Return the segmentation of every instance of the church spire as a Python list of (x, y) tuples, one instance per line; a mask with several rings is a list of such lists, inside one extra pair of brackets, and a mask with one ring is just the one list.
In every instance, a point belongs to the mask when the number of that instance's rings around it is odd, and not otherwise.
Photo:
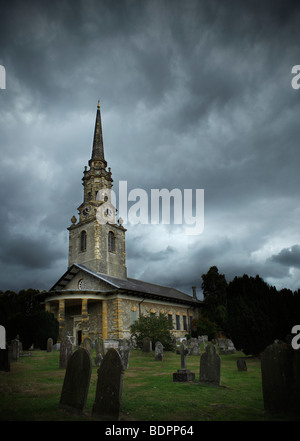
[(92, 155), (91, 159), (96, 160), (104, 161), (105, 163), (104, 152), (103, 142), (102, 129), (101, 119), (100, 108), (100, 101), (98, 100), (96, 119), (95, 127), (93, 144)]

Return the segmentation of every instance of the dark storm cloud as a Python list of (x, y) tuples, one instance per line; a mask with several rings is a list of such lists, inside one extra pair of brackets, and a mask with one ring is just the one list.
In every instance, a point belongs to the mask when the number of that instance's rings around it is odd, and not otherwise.
[(289, 248), (282, 249), (277, 255), (273, 255), (270, 259), (272, 262), (276, 262), (284, 266), (300, 268), (300, 246), (298, 245), (294, 245)]
[[(279, 1), (154, 1), (123, 1), (27, 2), (9, 1), (1, 12), (0, 41), (0, 61), (7, 69), (7, 91), (0, 90), (0, 120), (2, 168), (0, 177), (2, 261), (6, 288), (15, 276), (16, 268), (26, 267), (28, 272), (18, 273), (20, 289), (34, 281), (44, 287), (46, 280), (50, 287), (64, 271), (67, 260), (67, 227), (82, 199), (82, 172), (90, 157), (97, 99), (101, 98), (102, 120), (105, 152), (117, 189), (119, 179), (128, 180), (128, 188), (143, 188), (150, 194), (151, 188), (205, 188), (205, 231), (200, 237), (186, 238), (182, 229), (151, 229), (147, 226), (141, 231), (130, 225), (127, 232), (128, 274), (191, 291), (191, 285), (201, 286), (201, 275), (215, 264), (228, 279), (246, 272), (297, 286), (299, 273), (292, 275), (283, 263), (296, 258), (297, 248), (287, 252), (290, 243), (299, 243), (298, 223), (299, 189), (299, 93), (291, 88), (291, 67), (299, 62), (299, 10), (297, 2)], [(38, 278), (36, 268), (41, 270)]]

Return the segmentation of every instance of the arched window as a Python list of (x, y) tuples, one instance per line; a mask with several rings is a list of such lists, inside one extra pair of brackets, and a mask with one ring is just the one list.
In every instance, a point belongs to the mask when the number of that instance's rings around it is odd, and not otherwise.
[(81, 233), (80, 238), (80, 249), (81, 251), (85, 251), (86, 249), (86, 232), (84, 229)]
[(109, 231), (108, 236), (108, 251), (113, 252), (115, 252), (115, 236), (113, 232), (111, 231)]

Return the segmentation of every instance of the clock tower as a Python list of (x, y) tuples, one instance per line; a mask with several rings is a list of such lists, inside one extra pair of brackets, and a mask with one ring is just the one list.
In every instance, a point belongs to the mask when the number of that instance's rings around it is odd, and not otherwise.
[(127, 278), (125, 243), (125, 234), (126, 230), (123, 226), (116, 222), (116, 208), (112, 205), (111, 198), (111, 192), (113, 180), (110, 167), (107, 171), (107, 163), (104, 156), (104, 152), (100, 108), (99, 100), (98, 102), (95, 127), (91, 159), (89, 161), (83, 172), (83, 179), (84, 195), (82, 204), (78, 208), (78, 212), (79, 220), (74, 215), (71, 220), (72, 224), (69, 228), (69, 268), (73, 263), (82, 264), (92, 271), (120, 278)]

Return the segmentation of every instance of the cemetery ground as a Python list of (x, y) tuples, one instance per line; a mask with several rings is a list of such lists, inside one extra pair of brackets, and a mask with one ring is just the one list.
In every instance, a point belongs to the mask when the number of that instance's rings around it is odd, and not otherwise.
[[(136, 349), (130, 352), (129, 368), (124, 372), (123, 384), (121, 421), (300, 421), (300, 415), (281, 413), (271, 414), (264, 411), (261, 376), (260, 359), (248, 357), (241, 353), (221, 355), (221, 387), (205, 385), (198, 382), (199, 374), (200, 356), (190, 355), (186, 358), (187, 368), (196, 375), (196, 382), (179, 383), (173, 382), (172, 376), (180, 367), (180, 356), (174, 352), (164, 352), (163, 361), (155, 361), (154, 351), (148, 354)], [(96, 421), (91, 415), (95, 397), (98, 367), (93, 366), (86, 407), (82, 415), (73, 415), (58, 407), (66, 369), (59, 369), (59, 351), (50, 352), (34, 350), (31, 356), (21, 356), (18, 362), (11, 362), (11, 372), (0, 372), (0, 421)], [(246, 360), (248, 371), (239, 373), (236, 362), (240, 357)], [(92, 349), (92, 365), (96, 354)]]

